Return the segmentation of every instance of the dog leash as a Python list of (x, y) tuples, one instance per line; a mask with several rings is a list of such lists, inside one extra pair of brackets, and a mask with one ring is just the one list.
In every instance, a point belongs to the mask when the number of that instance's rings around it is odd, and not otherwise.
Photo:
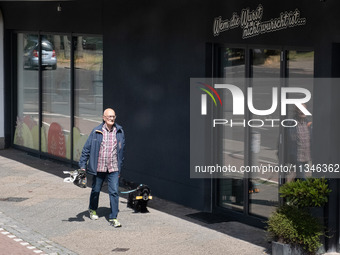
[[(125, 194), (131, 193), (138, 190), (138, 188), (135, 188), (137, 189), (127, 191), (123, 192), (125, 191), (120, 191), (120, 193)], [(141, 186), (143, 186), (143, 184), (138, 185)]]
[(125, 191), (124, 193), (124, 191), (120, 191), (120, 193), (125, 194), (131, 193), (137, 190), (138, 189), (134, 189), (134, 190)]

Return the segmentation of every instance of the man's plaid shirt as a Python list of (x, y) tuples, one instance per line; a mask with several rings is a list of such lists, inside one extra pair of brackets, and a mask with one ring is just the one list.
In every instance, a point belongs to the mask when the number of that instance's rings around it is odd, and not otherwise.
[(303, 122), (299, 122), (296, 128), (297, 132), (296, 143), (297, 141), (297, 161), (300, 162), (307, 162), (311, 160), (310, 140), (310, 133), (308, 125), (309, 124), (305, 121), (301, 121)]
[(115, 172), (120, 170), (118, 170), (117, 149), (116, 128), (117, 127), (113, 127), (112, 131), (108, 129), (106, 124), (104, 124), (102, 128), (103, 138), (100, 148), (99, 152), (98, 163), (97, 172)]

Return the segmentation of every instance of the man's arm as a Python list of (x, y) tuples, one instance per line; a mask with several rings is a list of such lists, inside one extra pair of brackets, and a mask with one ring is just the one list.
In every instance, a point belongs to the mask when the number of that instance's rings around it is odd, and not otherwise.
[(120, 159), (121, 159), (119, 163), (120, 164), (119, 171), (119, 175), (121, 172), (123, 167), (125, 151), (125, 134), (123, 130), (122, 128), (121, 133), (122, 131), (121, 138), (118, 145), (119, 146), (118, 150), (119, 148)]
[(93, 133), (92, 131), (86, 142), (82, 150), (82, 151), (78, 164), (80, 168), (81, 169), (85, 170), (87, 165), (88, 160), (90, 156), (91, 147), (91, 143), (93, 135)]

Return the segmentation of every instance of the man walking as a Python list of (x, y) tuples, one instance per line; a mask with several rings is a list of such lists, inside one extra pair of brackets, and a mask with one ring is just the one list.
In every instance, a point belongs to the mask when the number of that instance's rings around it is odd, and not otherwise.
[(93, 220), (97, 220), (98, 216), (96, 211), (98, 207), (99, 197), (104, 180), (107, 178), (108, 184), (108, 189), (110, 201), (111, 212), (109, 216), (109, 221), (112, 226), (117, 227), (121, 227), (120, 223), (117, 219), (118, 211), (119, 195), (118, 190), (120, 173), (122, 168), (124, 157), (125, 138), (123, 128), (115, 122), (116, 116), (114, 109), (108, 108), (103, 112), (103, 123), (93, 129), (83, 148), (79, 163), (80, 168), (93, 176), (92, 187), (90, 198), (89, 208), (90, 218)]

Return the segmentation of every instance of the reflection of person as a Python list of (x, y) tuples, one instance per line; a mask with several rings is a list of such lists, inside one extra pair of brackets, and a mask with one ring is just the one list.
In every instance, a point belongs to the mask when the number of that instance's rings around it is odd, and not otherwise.
[[(296, 107), (294, 112), (295, 114), (294, 118), (298, 124), (294, 127), (288, 128), (288, 136), (286, 145), (288, 157), (286, 161), (289, 163), (296, 165), (296, 179), (305, 179), (305, 165), (311, 161), (311, 143), (312, 123), (307, 120), (306, 116), (300, 109)], [(302, 106), (306, 107), (305, 105)]]
[(111, 212), (109, 216), (110, 224), (115, 227), (120, 227), (121, 225), (117, 219), (118, 212), (119, 192), (118, 194), (119, 178), (122, 167), (124, 156), (125, 137), (122, 127), (115, 123), (116, 115), (113, 109), (108, 108), (104, 111), (102, 124), (93, 129), (83, 148), (79, 163), (79, 167), (84, 170), (87, 168), (87, 173), (93, 175), (93, 180), (89, 206), (90, 218), (94, 220), (99, 219), (96, 211), (98, 207), (99, 195), (105, 178), (107, 178), (108, 184), (108, 189), (110, 201)]

